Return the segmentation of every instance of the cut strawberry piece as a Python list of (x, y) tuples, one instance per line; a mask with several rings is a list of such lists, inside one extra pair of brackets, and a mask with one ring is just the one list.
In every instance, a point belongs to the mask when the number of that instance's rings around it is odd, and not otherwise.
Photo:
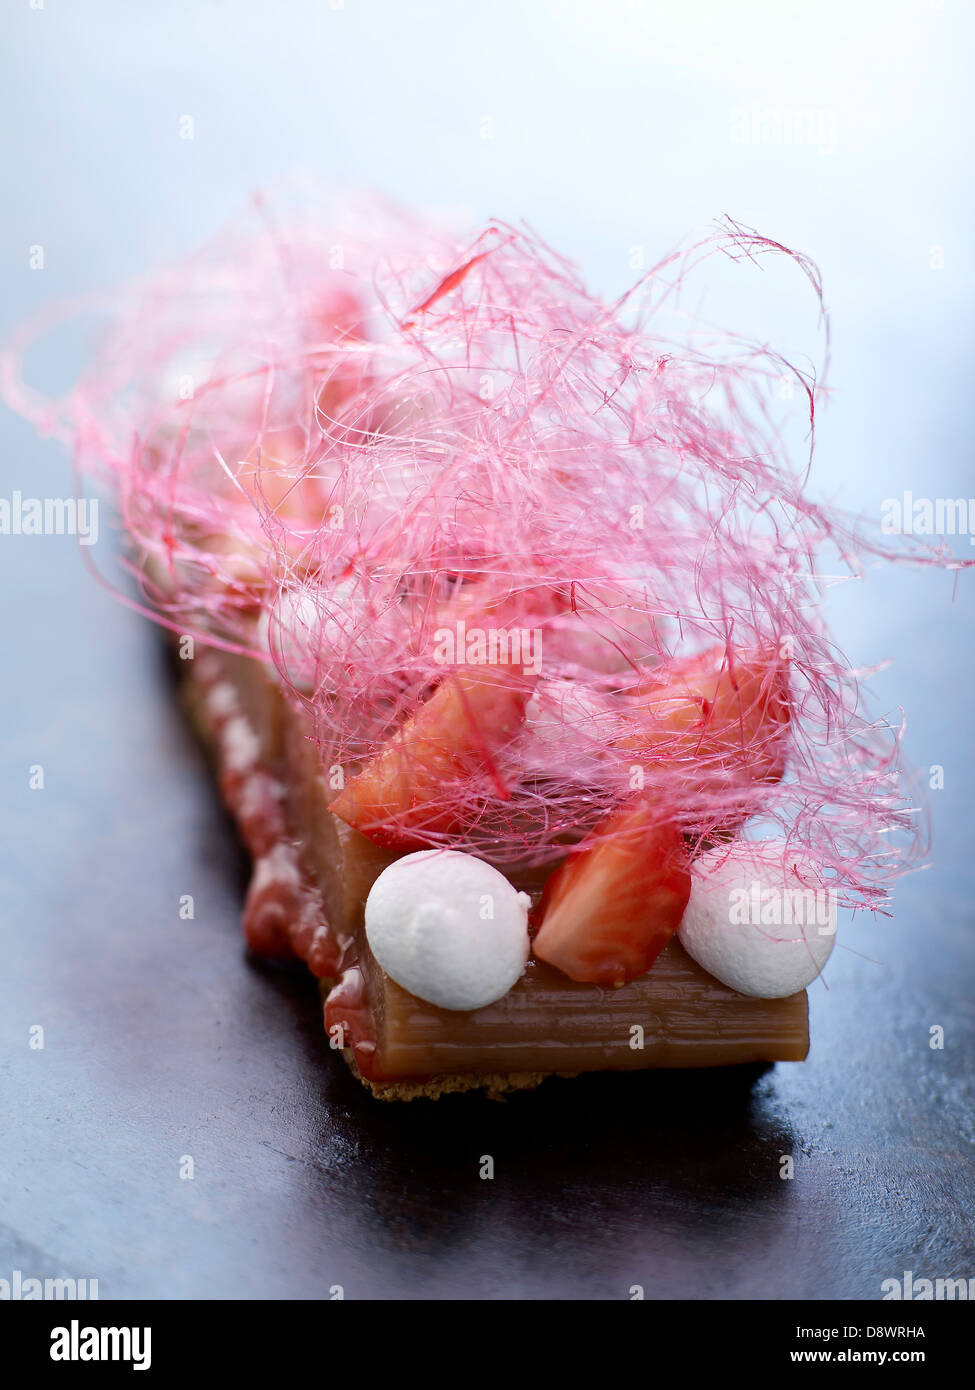
[(693, 755), (702, 760), (720, 760), (732, 771), (742, 773), (752, 780), (778, 780), (785, 770), (785, 729), (790, 719), (788, 665), (773, 652), (736, 653), (719, 646), (699, 656), (669, 663), (649, 675), (627, 711), (633, 730), (618, 740), (618, 747), (654, 760)]
[(494, 753), (512, 738), (522, 723), (533, 683), (520, 668), (483, 668), (451, 674), (347, 785), (328, 809), (381, 846), (400, 849), (423, 847), (426, 843), (421, 832), (450, 832), (458, 827), (451, 806), (450, 785), (476, 778), (493, 779), (496, 794), (506, 794), (494, 765)]
[(610, 815), (548, 880), (540, 907), (541, 925), (533, 943), (534, 954), (575, 980), (616, 987), (645, 973), (679, 927), (690, 893), (689, 857), (679, 830), (650, 801), (631, 802)]

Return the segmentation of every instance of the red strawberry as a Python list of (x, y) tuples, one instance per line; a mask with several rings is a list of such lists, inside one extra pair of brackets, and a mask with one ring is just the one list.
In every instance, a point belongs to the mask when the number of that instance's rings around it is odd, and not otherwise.
[(784, 771), (785, 749), (784, 731), (790, 717), (787, 663), (770, 652), (736, 653), (719, 646), (694, 658), (667, 663), (650, 674), (627, 710), (632, 731), (617, 741), (620, 748), (655, 759), (695, 755), (701, 759), (719, 759), (753, 780), (778, 780)]
[(690, 892), (689, 858), (681, 834), (648, 800), (626, 804), (606, 818), (547, 881), (541, 905), (541, 925), (534, 941), (534, 954), (575, 980), (616, 987), (645, 973), (680, 925)]
[(448, 675), (434, 692), (348, 784), (330, 806), (331, 811), (377, 843), (390, 848), (415, 848), (427, 843), (419, 832), (449, 832), (457, 828), (449, 794), (451, 784), (494, 775), (498, 792), (503, 795), (493, 763), (493, 754), (512, 738), (523, 721), (532, 683), (519, 668), (482, 667)]

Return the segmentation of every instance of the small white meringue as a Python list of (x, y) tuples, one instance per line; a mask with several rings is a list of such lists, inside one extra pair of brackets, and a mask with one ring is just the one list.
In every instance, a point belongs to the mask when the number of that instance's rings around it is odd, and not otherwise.
[(503, 997), (522, 974), (529, 954), (527, 918), (531, 898), (515, 889), (501, 873), (477, 857), (457, 851), (428, 850), (410, 854), (388, 866), (375, 881), (365, 904), (365, 927), (368, 943), (381, 968), (402, 987), (421, 999), (450, 1011), (467, 1011), (480, 1008)]
[(788, 850), (784, 840), (772, 839), (723, 845), (701, 856), (692, 867), (692, 891), (678, 934), (685, 951), (705, 970), (737, 992), (754, 997), (781, 998), (802, 990), (820, 974), (834, 946), (837, 920), (835, 898), (808, 856)]

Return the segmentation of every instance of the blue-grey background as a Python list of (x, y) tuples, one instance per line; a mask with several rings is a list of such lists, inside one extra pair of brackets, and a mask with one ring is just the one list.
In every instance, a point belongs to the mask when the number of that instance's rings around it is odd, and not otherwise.
[[(687, 1076), (557, 1083), (498, 1108), (473, 1098), (378, 1112), (321, 1046), (312, 991), (242, 962), (235, 934), (243, 868), (163, 675), (153, 634), (92, 581), (69, 537), (1, 538), (0, 1083), (8, 1122), (0, 1132), (0, 1271), (99, 1277), (103, 1295), (320, 1297), (341, 1283), (349, 1297), (625, 1297), (636, 1282), (652, 1297), (878, 1297), (885, 1276), (972, 1275), (972, 797), (973, 577), (887, 567), (830, 595), (836, 633), (855, 664), (894, 663), (870, 683), (877, 710), (907, 709), (906, 755), (922, 770), (942, 765), (945, 788), (931, 792), (933, 864), (898, 889), (896, 921), (850, 926), (813, 998), (813, 1055), (805, 1067), (781, 1067), (754, 1082)], [(833, 327), (830, 400), (823, 409), (812, 489), (879, 523), (881, 501), (909, 489), (932, 498), (972, 494), (973, 184), (969, 96), (974, 16), (959, 0), (751, 0), (751, 4), (348, 0), (170, 0), (152, 5), (110, 0), (4, 0), (0, 89), (4, 136), (0, 332), (60, 297), (110, 287), (208, 238), (261, 185), (295, 169), (470, 216), (528, 220), (607, 293), (628, 284), (640, 253), (648, 263), (726, 213), (812, 255), (822, 270)], [(794, 270), (725, 265), (702, 288), (701, 308), (797, 355), (822, 360), (814, 301)], [(0, 495), (69, 496), (73, 488), (63, 451), (4, 409), (0, 414)], [(82, 358), (78, 338), (65, 333), (31, 354), (30, 379), (49, 390), (65, 386)], [(801, 112), (813, 141), (774, 139)], [(196, 921), (179, 922), (174, 903), (194, 893)], [(484, 1152), (499, 1158), (493, 1184), (476, 1176)], [(44, 764), (45, 790), (28, 790), (27, 768)], [(197, 1160), (192, 1183), (176, 1176), (183, 1153)], [(778, 1178), (782, 1153), (796, 1160), (795, 1180)], [(43, 1052), (26, 1046), (35, 1024), (46, 1028)], [(44, 270), (29, 269), (29, 247), (44, 246)], [(928, 1047), (933, 1026), (946, 1028), (944, 1051)]]

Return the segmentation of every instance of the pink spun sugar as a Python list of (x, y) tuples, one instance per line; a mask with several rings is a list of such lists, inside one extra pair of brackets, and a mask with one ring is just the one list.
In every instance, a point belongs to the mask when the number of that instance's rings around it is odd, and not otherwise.
[[(712, 250), (743, 256), (794, 254), (734, 225), (651, 274), (613, 305), (587, 292), (574, 269), (526, 231), (495, 224), (467, 243), (383, 207), (353, 206), (341, 227), (306, 218), (234, 232), (190, 261), (139, 286), (80, 384), (53, 410), (7, 379), (7, 393), (42, 425), (71, 438), (81, 472), (112, 490), (128, 542), (125, 561), (155, 618), (179, 632), (274, 663), (289, 697), (310, 710), (330, 763), (353, 771), (384, 747), (450, 674), (484, 665), (531, 684), (524, 723), (485, 759), (484, 775), (444, 779), (423, 842), (472, 851), (497, 863), (554, 861), (638, 787), (697, 844), (756, 826), (814, 857), (844, 904), (883, 906), (891, 879), (923, 849), (923, 822), (904, 792), (898, 729), (866, 717), (856, 678), (832, 643), (817, 602), (819, 571), (858, 573), (852, 528), (806, 494), (807, 458), (791, 463), (771, 403), (783, 362), (732, 338), (667, 342), (653, 328), (660, 303)], [(701, 708), (700, 735), (641, 750), (638, 713), (673, 681), (674, 664), (704, 653), (735, 684), (743, 668), (787, 715), (723, 740), (709, 737), (707, 701)], [(818, 388), (797, 374), (812, 425)], [(815, 287), (815, 267), (793, 256)], [(754, 774), (767, 756), (776, 775)]]

